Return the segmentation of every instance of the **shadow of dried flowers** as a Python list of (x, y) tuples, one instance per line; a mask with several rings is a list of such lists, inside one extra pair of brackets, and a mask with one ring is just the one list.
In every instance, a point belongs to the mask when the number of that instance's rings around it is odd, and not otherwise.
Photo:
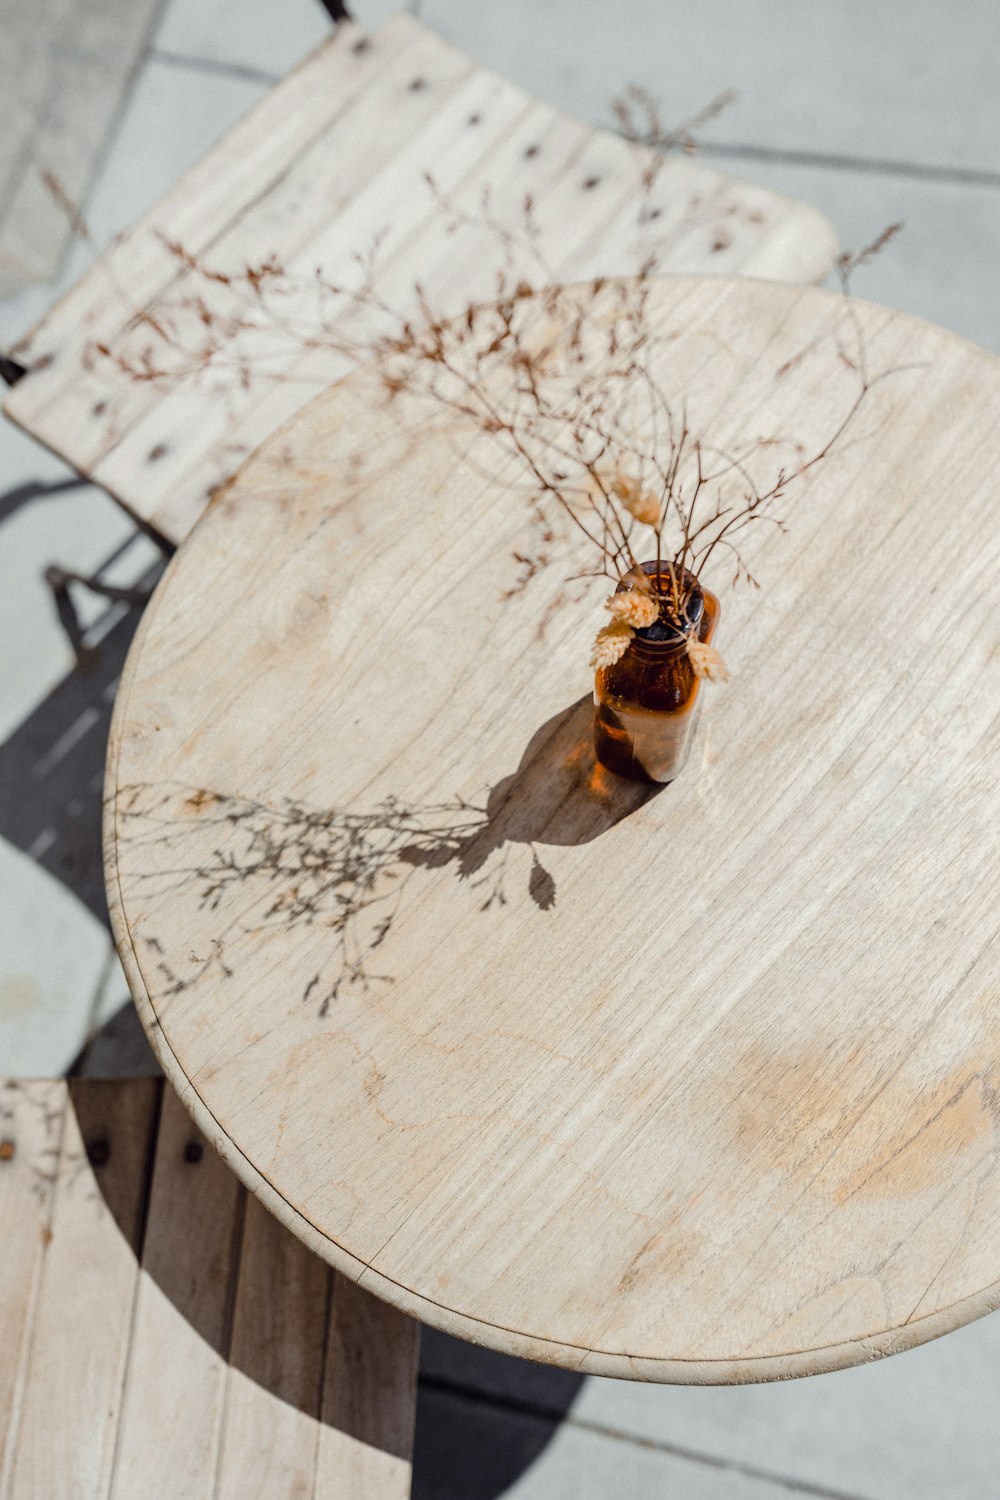
[(178, 994), (209, 974), (225, 979), (233, 975), (226, 948), (233, 936), (281, 927), (285, 932), (318, 927), (333, 936), (334, 952), (306, 984), (302, 999), (317, 1004), (320, 1018), (348, 988), (392, 983), (393, 976), (375, 970), (376, 957), (399, 915), (407, 885), (415, 871), (453, 867), (458, 878), (481, 890), (480, 911), (506, 903), (511, 849), (521, 844), (529, 849), (528, 895), (540, 912), (552, 911), (557, 901), (556, 881), (539, 852), (546, 846), (582, 845), (602, 835), (661, 789), (615, 779), (595, 764), (591, 740), (591, 699), (586, 696), (552, 717), (531, 736), (516, 770), (488, 790), (480, 804), (461, 797), (417, 805), (389, 795), (368, 812), (312, 807), (289, 797), (275, 805), (200, 788), (137, 784), (120, 789), (117, 810), (123, 844), (133, 859), (138, 848), (172, 851), (144, 883), (152, 897), (193, 889), (199, 908), (220, 913), (219, 929), (206, 956), (191, 955), (191, 971), (181, 973), (167, 961), (165, 945), (154, 935), (139, 936), (159, 977), (160, 993)]

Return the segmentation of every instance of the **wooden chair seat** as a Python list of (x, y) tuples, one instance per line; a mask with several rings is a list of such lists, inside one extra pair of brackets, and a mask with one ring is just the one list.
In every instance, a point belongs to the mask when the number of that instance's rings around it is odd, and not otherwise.
[[(377, 288), (397, 309), (416, 311), (415, 283), (422, 282), (437, 311), (461, 311), (470, 300), (492, 298), (501, 257), (496, 235), (453, 231), (453, 210), (476, 218), (487, 197), (491, 218), (512, 227), (531, 195), (539, 255), (555, 281), (635, 274), (653, 253), (662, 271), (726, 273), (814, 283), (826, 276), (836, 252), (835, 233), (818, 211), (684, 157), (666, 158), (568, 117), (481, 67), (409, 16), (399, 14), (371, 37), (349, 22), (276, 87), (101, 259), (10, 353), (28, 370), (9, 393), (5, 409), (13, 419), (118, 499), (143, 524), (176, 544), (188, 533), (212, 494), (269, 435), (349, 368), (349, 360), (330, 349), (275, 351), (275, 338), (238, 337), (230, 364), (216, 360), (211, 374), (137, 381), (115, 362), (141, 359), (156, 326), (175, 328), (179, 307), (195, 293), (219, 319), (233, 313), (229, 287), (186, 270), (170, 243), (207, 260), (220, 275), (236, 274), (276, 254), (289, 275), (342, 279), (380, 235)], [(652, 162), (662, 163), (649, 198), (642, 195), (641, 180)], [(539, 259), (532, 253), (521, 268), (539, 284)], [(270, 378), (243, 380), (243, 370), (266, 365)], [(134, 313), (143, 308), (154, 321), (136, 325)]]
[(14, 1500), (73, 1496), (75, 1500), (197, 1500), (201, 1497), (400, 1500), (409, 1494), (419, 1325), (334, 1273), (264, 1210), (198, 1135), (170, 1087), (153, 1078), (120, 1081), (8, 1082), (0, 1086), (0, 1216), (4, 1225), (4, 1260), (0, 1281), (0, 1493)]

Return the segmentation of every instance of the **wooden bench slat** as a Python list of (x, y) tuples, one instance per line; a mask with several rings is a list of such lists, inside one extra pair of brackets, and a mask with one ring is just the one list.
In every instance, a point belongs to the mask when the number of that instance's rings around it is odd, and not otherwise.
[(174, 1092), (157, 1079), (5, 1084), (0, 1091), (0, 1209), (7, 1232), (0, 1294), (0, 1497), (4, 1500), (124, 1500), (169, 1494), (171, 1500), (254, 1500), (294, 1494), (302, 1500), (404, 1500), (409, 1493), (419, 1325), (334, 1273), (252, 1198), (196, 1130)]
[[(308, 277), (317, 263), (340, 264), (349, 272), (351, 250), (365, 247), (386, 220), (400, 213), (399, 140), (423, 142), (427, 160), (444, 154), (455, 125), (440, 115), (451, 97), (471, 70), (471, 62), (426, 32), (401, 52), (389, 54), (366, 88), (299, 152), (272, 186), (249, 200), (234, 223), (224, 225), (217, 235), (195, 234), (213, 269), (229, 275), (264, 260), (277, 250), (288, 266), (305, 264)], [(33, 413), (39, 436), (74, 444), (78, 463), (89, 471), (146, 415), (155, 415), (172, 400), (152, 385), (124, 380), (115, 367), (101, 361), (92, 371), (63, 371), (63, 381)], [(146, 300), (155, 317), (167, 301), (171, 328), (179, 324), (198, 347), (205, 331), (194, 307), (178, 315), (176, 300), (193, 292), (203, 293), (215, 311), (240, 311), (237, 295), (185, 272), (174, 256), (167, 276)], [(122, 281), (117, 300), (109, 294), (100, 337), (127, 358), (139, 359), (151, 339), (147, 326), (128, 331), (129, 309), (138, 304), (131, 284)], [(322, 250), (322, 234), (330, 232), (331, 219), (339, 234), (339, 259), (333, 260)], [(156, 439), (138, 436), (137, 458), (142, 470)], [(433, 207), (427, 187), (420, 182), (422, 212)], [(484, 74), (475, 77), (472, 97), (484, 94)], [(162, 480), (159, 465), (147, 472), (147, 482)], [(524, 107), (524, 96), (507, 86), (519, 109)], [(394, 121), (391, 132), (379, 126), (387, 117)], [(414, 92), (409, 86), (419, 76), (424, 86)], [(203, 414), (206, 404), (202, 393), (195, 404)], [(170, 433), (170, 419), (164, 416), (163, 431)], [(96, 406), (102, 406), (99, 422), (93, 417)], [(170, 237), (189, 245), (175, 230)]]
[(51, 354), (53, 361), (32, 375), (30, 397), (22, 382), (17, 407), (26, 413), (39, 411), (68, 383), (87, 340), (112, 334), (122, 326), (123, 289), (131, 305), (143, 305), (176, 275), (176, 260), (164, 247), (161, 236), (180, 239), (198, 254), (282, 179), (291, 164), (342, 110), (346, 110), (382, 69), (384, 62), (405, 47), (411, 35), (409, 17), (397, 17), (370, 39), (356, 26), (345, 24), (240, 119), (152, 208), (111, 245), (98, 262), (68, 290), (15, 347), (16, 356), (29, 366)]
[(172, 1088), (163, 1089), (143, 1259), (115, 1465), (112, 1500), (154, 1495), (168, 1469), (172, 1500), (212, 1500), (225, 1394), (234, 1254), (242, 1225), (244, 1190), (216, 1153), (206, 1147)]
[(317, 1479), (317, 1496), (336, 1495), (338, 1500), (405, 1500), (409, 1497), (415, 1409), (411, 1394), (416, 1384), (419, 1347), (419, 1324), (340, 1275), (336, 1275), (331, 1313)]
[(66, 1088), (62, 1082), (10, 1081), (0, 1085), (0, 1221), (3, 1225), (3, 1267), (0, 1276), (0, 1496), (7, 1497), (17, 1431), (18, 1420), (44, 1255), (50, 1239), (50, 1225), (61, 1138), (67, 1107)]
[[(354, 254), (367, 250), (376, 231), (390, 225), (378, 289), (409, 310), (416, 280), (444, 289), (443, 307), (491, 294), (498, 252), (474, 234), (454, 239), (422, 176), (429, 169), (473, 213), (487, 184), (510, 223), (526, 191), (534, 193), (546, 256), (559, 276), (634, 273), (657, 244), (664, 270), (744, 271), (802, 281), (822, 279), (832, 261), (836, 242), (827, 220), (813, 210), (689, 160), (670, 159), (655, 188), (659, 218), (637, 226), (638, 180), (649, 151), (568, 118), (472, 63), (410, 17), (397, 16), (371, 38), (347, 26), (274, 90), (44, 318), (26, 344), (23, 363), (48, 355), (53, 361), (23, 378), (7, 397), (7, 414), (104, 486), (139, 518), (179, 542), (202, 512), (212, 489), (236, 471), (241, 459), (344, 369), (343, 359), (322, 351), (279, 359), (288, 381), (241, 388), (235, 360), (220, 389), (186, 377), (164, 392), (134, 381), (107, 362), (84, 368), (84, 345), (98, 337), (117, 349), (143, 347), (126, 329), (126, 307), (142, 303), (162, 313), (191, 282), (158, 239), (161, 232), (233, 268), (276, 252), (287, 267), (310, 272), (317, 264), (338, 281), (353, 274)], [(240, 352), (257, 359), (272, 345), (240, 335)], [(214, 312), (224, 308), (229, 291), (202, 285)]]
[(133, 1079), (118, 1084), (114, 1092), (72, 1087), (56, 1177), (50, 1243), (45, 1254), (15, 1440), (10, 1486), (12, 1500), (51, 1500), (55, 1495), (104, 1496), (109, 1487), (131, 1326), (159, 1086), (157, 1079)]
[[(455, 245), (423, 173), (432, 169), (441, 188), (449, 193), (466, 186), (465, 207), (477, 210), (487, 163), (531, 105), (520, 92), (480, 72), (442, 108), (402, 152), (397, 144), (393, 160), (300, 248), (290, 245), (282, 259), (290, 274), (309, 281), (316, 265), (332, 270), (342, 284), (360, 283), (364, 273), (352, 258), (381, 235), (379, 289), (386, 292), (403, 282), (402, 305), (415, 313), (414, 266), (427, 271), (426, 282), (442, 261), (455, 269)], [(96, 389), (84, 382), (52, 412), (52, 422), (73, 421), (75, 412), (94, 439), (80, 448), (89, 472), (114, 494), (130, 489), (137, 471), (144, 473), (144, 503), (152, 514), (174, 506), (189, 487), (185, 476), (194, 456), (212, 455), (214, 484), (227, 477), (241, 456), (234, 425), (250, 427), (243, 454), (257, 445), (259, 431), (276, 427), (287, 393), (293, 413), (309, 397), (313, 383), (302, 370), (317, 365), (316, 387), (322, 389), (352, 366), (344, 356), (322, 349), (309, 358), (288, 339), (276, 355), (273, 333), (238, 337), (239, 352), (284, 377), (281, 385), (266, 377), (244, 391), (230, 375), (217, 399), (208, 401), (198, 382), (188, 379), (164, 393), (137, 382), (126, 387), (127, 404), (116, 407), (116, 420), (128, 428), (123, 436), (97, 429), (89, 414)], [(301, 322), (315, 316), (315, 295), (308, 290), (298, 299), (281, 298), (281, 315)], [(494, 271), (477, 258), (483, 296), (492, 294)], [(473, 112), (482, 117), (474, 131), (459, 129)], [(136, 356), (150, 339), (145, 332), (132, 341)], [(223, 263), (245, 264), (240, 242), (241, 257), (223, 253)], [(270, 249), (287, 238), (272, 228)], [(207, 501), (206, 485), (196, 502), (199, 512)], [(464, 291), (469, 283), (459, 270), (456, 280)]]
[(248, 1197), (236, 1295), (217, 1494), (220, 1500), (264, 1500), (273, 1495), (313, 1494), (321, 1403), (324, 1346), (332, 1272), (253, 1198)]
[[(457, 210), (475, 215), (484, 183), (489, 183), (494, 213), (516, 223), (525, 191), (534, 193), (541, 251), (559, 280), (605, 274), (624, 264), (638, 268), (649, 254), (655, 236), (637, 227), (635, 204), (640, 170), (633, 148), (621, 140), (595, 131), (536, 104), (458, 182), (443, 178)], [(263, 429), (276, 430), (315, 395), (353, 368), (351, 359), (328, 348), (288, 356), (282, 384), (266, 382), (212, 404), (190, 389), (176, 390), (151, 406), (150, 415), (94, 467), (94, 478), (114, 494), (125, 494), (138, 467), (146, 465), (144, 505), (155, 526), (171, 535), (184, 535), (204, 508), (210, 493), (258, 443)], [(446, 219), (426, 193), (427, 214), (409, 235), (404, 214), (388, 239), (378, 280), (379, 293), (391, 304), (417, 315), (413, 267), (424, 267), (420, 282), (434, 306), (457, 312), (466, 298), (489, 300), (501, 262), (495, 235), (487, 229), (451, 236)], [(658, 194), (665, 212), (656, 223), (655, 242), (664, 254), (680, 263), (703, 262), (720, 222), (748, 224), (764, 191), (745, 188), (709, 168), (671, 160), (664, 164)], [(329, 265), (349, 261), (352, 245), (366, 242), (378, 225), (358, 217), (337, 223), (321, 246), (310, 247)], [(408, 164), (403, 161), (401, 189), (410, 181), (410, 202), (422, 183), (423, 168)], [(514, 262), (515, 273), (538, 276), (538, 264), (526, 250)], [(345, 329), (361, 321), (347, 313), (336, 326)], [(150, 452), (167, 450), (152, 468), (146, 462)], [(529, 147), (542, 142), (538, 155), (525, 158)], [(739, 256), (743, 246), (736, 240), (729, 253)], [(190, 468), (192, 447), (199, 457)]]

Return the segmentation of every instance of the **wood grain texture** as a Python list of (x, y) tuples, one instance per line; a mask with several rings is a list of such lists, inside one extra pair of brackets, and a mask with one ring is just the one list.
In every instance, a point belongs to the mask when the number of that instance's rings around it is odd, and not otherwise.
[(563, 115), (471, 61), (407, 15), (396, 16), (371, 37), (348, 23), (279, 86), (100, 260), (13, 352), (31, 371), (6, 397), (7, 414), (110, 492), (138, 517), (175, 542), (187, 535), (215, 488), (265, 439), (348, 368), (334, 351), (275, 350), (274, 336), (232, 338), (232, 348), (271, 373), (244, 389), (233, 360), (215, 371), (208, 386), (193, 374), (168, 382), (167, 390), (133, 380), (92, 350), (100, 342), (117, 354), (140, 355), (150, 325), (134, 326), (140, 307), (173, 329), (194, 287), (218, 317), (233, 312), (224, 287), (184, 272), (163, 241), (178, 241), (225, 274), (276, 254), (290, 275), (312, 276), (316, 266), (341, 284), (356, 274), (355, 257), (380, 237), (378, 292), (406, 312), (415, 305), (414, 283), (421, 281), (444, 312), (492, 295), (502, 256), (496, 236), (449, 232), (449, 218), (424, 179), (429, 170), (463, 213), (480, 214), (485, 191), (500, 222), (518, 224), (526, 193), (534, 197), (540, 251), (562, 279), (636, 272), (654, 250), (665, 270), (737, 272), (801, 281), (821, 281), (837, 252), (834, 231), (818, 211), (685, 158), (671, 158), (660, 173), (647, 221), (637, 224), (641, 177), (650, 153)]
[[(7, 1227), (4, 1277), (0, 1283), (0, 1331), (3, 1426), (0, 1430), (0, 1495), (6, 1500), (72, 1495), (79, 1500), (210, 1500), (216, 1496), (373, 1497), (402, 1500), (409, 1494), (418, 1326), (339, 1278), (255, 1202), (200, 1137), (172, 1091), (155, 1079), (7, 1084), (0, 1087), (0, 1135), (10, 1148), (0, 1156), (0, 1199)], [(363, 1437), (367, 1488), (358, 1485), (358, 1423), (355, 1411), (329, 1401), (330, 1388), (349, 1383), (353, 1402), (368, 1415)], [(346, 1340), (332, 1308), (340, 1285), (354, 1304), (353, 1337)]]
[[(875, 388), (857, 429), (789, 499), (787, 537), (762, 527), (748, 554), (762, 592), (724, 592), (720, 642), (736, 676), (709, 700), (691, 763), (676, 783), (651, 799), (594, 771), (586, 654), (602, 596), (599, 584), (565, 589), (571, 554), (506, 600), (527, 519), (494, 460), (450, 415), (404, 399), (386, 411), (376, 371), (358, 373), (312, 404), (223, 491), (173, 563), (142, 624), (120, 691), (110, 751), (106, 839), (115, 932), (136, 1001), (162, 1062), (202, 1127), (272, 1211), (346, 1275), (429, 1323), (509, 1351), (598, 1373), (674, 1381), (750, 1381), (826, 1370), (914, 1345), (996, 1306), (998, 956), (995, 943), (1000, 661), (993, 449), (1000, 407), (1000, 366), (974, 347), (903, 314), (855, 302), (873, 368), (907, 366)], [(665, 277), (650, 301), (664, 390), (721, 440), (779, 432), (789, 446), (821, 442), (849, 398), (845, 304), (834, 294), (750, 281)], [(385, 609), (384, 579), (399, 580), (396, 607)]]

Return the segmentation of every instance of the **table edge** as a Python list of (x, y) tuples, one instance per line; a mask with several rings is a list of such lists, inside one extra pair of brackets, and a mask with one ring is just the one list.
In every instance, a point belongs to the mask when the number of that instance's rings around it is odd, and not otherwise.
[[(679, 1385), (721, 1385), (769, 1382), (831, 1372), (906, 1351), (953, 1331), (1000, 1308), (1000, 1278), (948, 1307), (861, 1338), (778, 1354), (697, 1359), (669, 1356), (640, 1356), (573, 1345), (488, 1322), (431, 1299), (386, 1276), (336, 1242), (296, 1209), (248, 1158), (217, 1119), (186, 1074), (163, 1031), (147, 988), (124, 914), (117, 855), (117, 795), (120, 748), (138, 661), (164, 587), (181, 559), (179, 548), (157, 585), (133, 639), (118, 686), (107, 747), (103, 817), (103, 862), (112, 934), (141, 1023), (159, 1064), (198, 1128), (244, 1184), (282, 1224), (338, 1272), (405, 1313), (441, 1331), (503, 1353), (588, 1374)], [(995, 364), (998, 358), (965, 338), (913, 314), (890, 308), (884, 310), (940, 332)], [(793, 289), (832, 298), (841, 295), (828, 289), (787, 284)], [(241, 469), (221, 488), (228, 493), (238, 486)], [(717, 277), (711, 280), (765, 282), (763, 278)], [(211, 502), (194, 527), (196, 532), (215, 508)], [(662, 279), (695, 281), (705, 277), (677, 275)], [(328, 398), (333, 385), (306, 406)], [(301, 410), (279, 432), (301, 419)]]

